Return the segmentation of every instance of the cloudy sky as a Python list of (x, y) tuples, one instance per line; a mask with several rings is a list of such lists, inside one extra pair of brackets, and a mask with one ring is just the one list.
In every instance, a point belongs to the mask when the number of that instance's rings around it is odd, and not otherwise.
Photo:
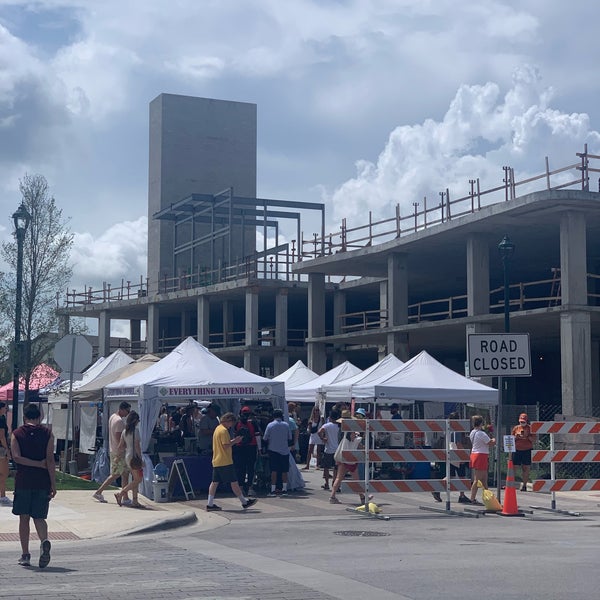
[(518, 177), (543, 172), (546, 154), (553, 168), (574, 162), (576, 153), (588, 142), (590, 151), (600, 153), (600, 115), (597, 34), (600, 18), (600, 3), (576, 0), (567, 3), (538, 0), (65, 0), (18, 1), (0, 0), (0, 207), (0, 237), (11, 234), (10, 215), (19, 204), (18, 181), (26, 173), (43, 173), (76, 234), (73, 287), (134, 279), (146, 273), (148, 103), (163, 92), (257, 103), (258, 107), (258, 195), (263, 197), (326, 202), (328, 230), (336, 231), (343, 216), (352, 224), (363, 224), (368, 208), (378, 216), (393, 216), (396, 202), (406, 209), (425, 195), (436, 200), (440, 190), (450, 187), (454, 196), (466, 194), (468, 178), (480, 177), (491, 185), (500, 184), (503, 165), (513, 165)]

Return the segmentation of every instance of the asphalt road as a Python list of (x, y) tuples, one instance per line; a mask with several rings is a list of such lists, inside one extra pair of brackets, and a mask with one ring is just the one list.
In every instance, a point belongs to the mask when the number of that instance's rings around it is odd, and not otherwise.
[(415, 600), (450, 599), (522, 600), (526, 599), (567, 600), (597, 598), (600, 587), (599, 548), (600, 510), (591, 504), (583, 518), (537, 514), (534, 520), (493, 516), (474, 518), (438, 516), (418, 509), (419, 499), (410, 497), (413, 503), (400, 517), (385, 521), (361, 517), (317, 499), (308, 503), (292, 497), (270, 500), (269, 511), (259, 505), (245, 514), (229, 501), (230, 511), (224, 511), (223, 526), (207, 531), (196, 525), (173, 531), (108, 539), (54, 542), (51, 564), (44, 570), (17, 566), (18, 544), (0, 543), (0, 558), (3, 568), (0, 598), (95, 599), (124, 598), (128, 600), (255, 599), (311, 600), (316, 599), (370, 600), (405, 599)]

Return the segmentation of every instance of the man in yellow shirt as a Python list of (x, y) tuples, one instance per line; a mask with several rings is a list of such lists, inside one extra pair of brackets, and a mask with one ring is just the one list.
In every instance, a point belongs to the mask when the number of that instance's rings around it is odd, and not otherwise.
[(219, 483), (230, 484), (232, 490), (240, 501), (243, 509), (246, 509), (255, 504), (257, 499), (250, 499), (244, 496), (237, 481), (237, 475), (233, 465), (232, 446), (238, 444), (242, 441), (242, 436), (237, 436), (232, 439), (229, 432), (229, 428), (233, 427), (236, 421), (236, 418), (233, 413), (229, 412), (223, 415), (219, 424), (214, 431), (212, 443), (213, 456), (212, 460), (213, 472), (212, 481), (209, 487), (208, 498), (206, 509), (208, 511), (219, 511), (222, 509), (214, 503), (214, 499)]

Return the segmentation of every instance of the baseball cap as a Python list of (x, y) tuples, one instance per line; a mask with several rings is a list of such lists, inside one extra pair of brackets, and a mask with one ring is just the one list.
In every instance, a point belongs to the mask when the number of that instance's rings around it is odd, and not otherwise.
[(241, 408), (241, 413), (245, 413), (247, 414), (252, 412), (252, 410), (249, 406), (245, 406)]
[(524, 421), (528, 421), (529, 419), (527, 414), (525, 413), (521, 413), (519, 417), (519, 421), (524, 420)]

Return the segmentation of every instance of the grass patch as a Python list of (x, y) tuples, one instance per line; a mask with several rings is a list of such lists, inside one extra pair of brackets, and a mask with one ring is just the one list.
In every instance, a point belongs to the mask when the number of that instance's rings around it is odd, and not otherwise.
[[(56, 483), (57, 491), (84, 490), (96, 490), (100, 485), (96, 482), (82, 479), (78, 477), (75, 477), (60, 471), (56, 471)], [(14, 477), (9, 477), (7, 481), (7, 491), (14, 491)]]

